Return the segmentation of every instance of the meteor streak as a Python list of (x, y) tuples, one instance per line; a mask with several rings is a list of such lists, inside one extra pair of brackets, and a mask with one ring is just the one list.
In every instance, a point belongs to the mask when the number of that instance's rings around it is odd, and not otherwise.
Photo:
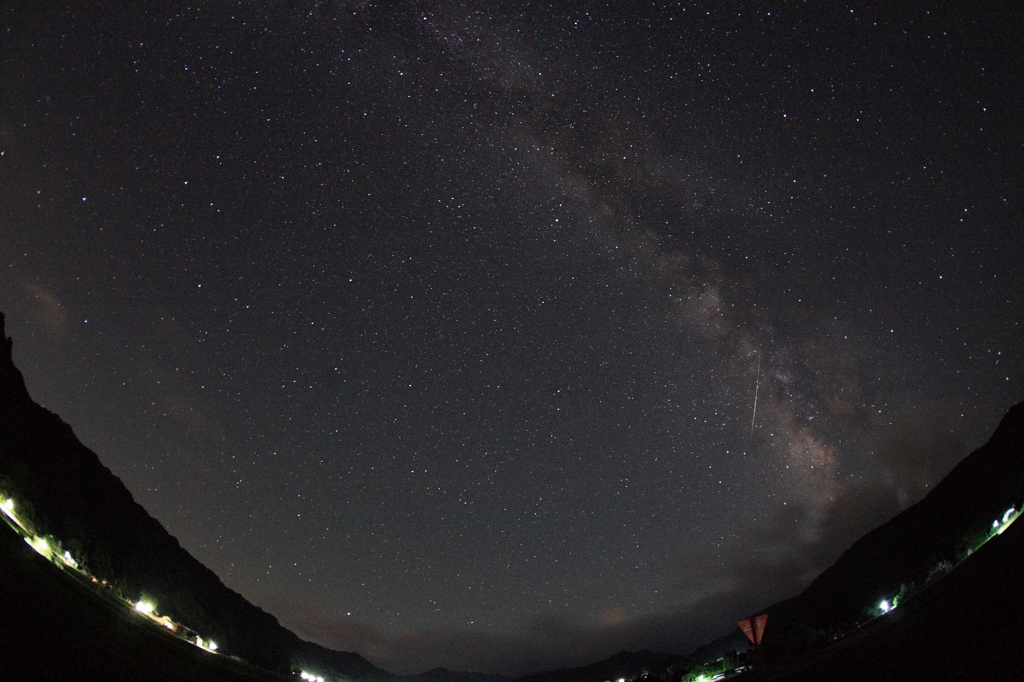
[(753, 435), (754, 426), (756, 418), (757, 398), (758, 398), (759, 384), (760, 358), (760, 354), (758, 351), (758, 359), (756, 379), (755, 388), (755, 395), (753, 409), (753, 413), (751, 425), (750, 435)]

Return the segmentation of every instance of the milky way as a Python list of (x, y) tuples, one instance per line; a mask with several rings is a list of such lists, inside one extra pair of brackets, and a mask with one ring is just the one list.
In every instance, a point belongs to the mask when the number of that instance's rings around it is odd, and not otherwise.
[(863, 533), (923, 496), (1022, 397), (1022, 118), (1021, 15), (1008, 4), (988, 9), (697, 3), (630, 8), (441, 2), (390, 5), (298, 1), (119, 10), (18, 2), (4, 9), (0, 147), (0, 303), (31, 393), (64, 419), (185, 547), (231, 586), (306, 637), (371, 658), (396, 673), (436, 666), (511, 673), (592, 662), (623, 648), (687, 651), (756, 609), (797, 592)]

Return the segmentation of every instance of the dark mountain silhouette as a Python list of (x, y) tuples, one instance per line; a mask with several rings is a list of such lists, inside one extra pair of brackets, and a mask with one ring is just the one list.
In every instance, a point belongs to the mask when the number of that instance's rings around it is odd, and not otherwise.
[(1024, 499), (1024, 402), (1009, 409), (988, 442), (964, 458), (926, 497), (861, 538), (799, 595), (769, 608), (771, 622), (776, 626), (799, 625), (820, 629), (844, 627), (864, 617), (866, 608), (897, 593), (902, 584), (925, 584), (931, 571), (943, 560), (955, 564), (986, 537), (994, 520), (1000, 518), (1011, 507), (1019, 510)]
[(646, 650), (635, 652), (622, 651), (605, 660), (586, 666), (575, 668), (563, 668), (539, 673), (520, 678), (518, 682), (585, 682), (625, 679), (632, 680), (646, 671), (660, 674), (672, 665), (687, 667), (694, 661), (687, 656), (661, 654)]
[(283, 681), (289, 678), (239, 663), (226, 656), (214, 656), (191, 644), (161, 631), (161, 627), (131, 612), (124, 605), (103, 597), (74, 579), (29, 547), (7, 524), (0, 522), (0, 618), (4, 634), (0, 639), (0, 680), (94, 680), (172, 682), (191, 680), (234, 682), (249, 680)]
[[(21, 500), (30, 502), (37, 534), (50, 534), (74, 549), (92, 573), (113, 583), (132, 601), (144, 595), (156, 602), (159, 611), (219, 644), (221, 653), (236, 656), (268, 670), (286, 673), (301, 666), (357, 680), (404, 680), (378, 668), (358, 654), (334, 651), (303, 640), (280, 624), (275, 617), (248, 602), (192, 556), (164, 528), (139, 505), (119, 479), (92, 452), (78, 441), (69, 425), (30, 399), (22, 375), (12, 362), (12, 341), (4, 333), (4, 315), (0, 312), (0, 482)], [(502, 679), (492, 675), (485, 680), (469, 674), (445, 671), (445, 677), (433, 671), (424, 682), (483, 682)]]
[(512, 678), (491, 674), (456, 671), (451, 671), (442, 667), (436, 667), (428, 671), (407, 679), (413, 679), (417, 682), (511, 682)]
[[(130, 599), (145, 594), (157, 601), (160, 611), (217, 641), (223, 650), (272, 671), (286, 672), (300, 666), (367, 682), (498, 682), (504, 678), (436, 669), (419, 676), (400, 678), (377, 668), (357, 654), (333, 651), (302, 640), (228, 587), (180, 546), (58, 417), (32, 401), (11, 356), (12, 341), (4, 335), (4, 317), (0, 317), (0, 484), (21, 500), (30, 500), (35, 508), (27, 510), (38, 530), (66, 541), (95, 573), (112, 582)], [(861, 538), (799, 595), (767, 608), (770, 618), (764, 645), (769, 654), (784, 655), (797, 639), (850, 630), (882, 598), (893, 596), (904, 584), (922, 586), (941, 562), (958, 563), (987, 536), (993, 520), (1024, 503), (1024, 403), (1012, 407), (987, 443), (964, 459), (921, 501)], [(900, 655), (903, 638), (938, 633), (935, 640), (974, 646), (962, 656), (996, 651), (984, 641), (1019, 642), (1022, 590), (1015, 590), (1016, 576), (1024, 566), (1024, 525), (1016, 523), (947, 576), (938, 580), (883, 622), (906, 622), (904, 634), (876, 635), (879, 620), (866, 628), (864, 650), (891, 659)], [(139, 641), (135, 654), (158, 665), (175, 665), (186, 672), (196, 665), (195, 652), (167, 652), (136, 632), (124, 634), (125, 613), (113, 617), (66, 585), (48, 584), (47, 573), (25, 569), (38, 564), (60, 579), (60, 571), (35, 555), (1, 527), (0, 561), (6, 562), (0, 614), (8, 630), (16, 621), (46, 641), (19, 652), (43, 652), (56, 646), (75, 651), (71, 637), (95, 642), (99, 632), (121, 632), (101, 641)], [(551, 671), (530, 676), (523, 682), (599, 682), (682, 667), (743, 642), (734, 632), (686, 657), (628, 651), (586, 667)], [(245, 679), (246, 671), (218, 656), (220, 669), (153, 679)], [(33, 600), (18, 585), (33, 582), (49, 602), (26, 619)], [(106, 656), (115, 661), (119, 655), (108, 646)]]
[(1024, 629), (1021, 625), (1021, 615), (1024, 611), (1024, 592), (1018, 582), (1024, 564), (1024, 523), (1018, 520), (947, 575), (894, 611), (853, 632), (830, 647), (789, 659), (769, 660), (763, 668), (741, 679), (747, 682), (831, 682), (873, 680), (929, 681), (946, 680), (1024, 680)]
[[(761, 610), (770, 614), (764, 641), (765, 652), (779, 658), (800, 654), (825, 641), (825, 635), (846, 631), (868, 618), (867, 610), (896, 594), (903, 585), (921, 588), (928, 583), (929, 574), (944, 561), (955, 565), (987, 537), (995, 519), (1000, 519), (1008, 508), (1021, 509), (1024, 502), (1024, 402), (1009, 409), (989, 441), (962, 460), (925, 498), (861, 538), (799, 595)], [(1000, 551), (1010, 563), (984, 562), (969, 560), (953, 574), (969, 573), (983, 588), (976, 588), (975, 603), (966, 610), (959, 601), (971, 590), (964, 586), (935, 602), (930, 587), (908, 603), (925, 598), (945, 621), (929, 623), (931, 630), (945, 632), (950, 643), (957, 639), (948, 633), (970, 630), (998, 640), (1001, 627), (1021, 633), (1020, 613), (1024, 612), (1024, 590), (1016, 589), (1014, 576), (1024, 569), (1024, 539), (1015, 540), (1017, 549), (1004, 549), (1008, 543), (1000, 536), (1000, 544), (992, 540), (980, 553), (991, 557), (993, 545), (1005, 547)], [(623, 652), (605, 661), (579, 668), (557, 670), (528, 677), (527, 682), (601, 682), (622, 677), (635, 678), (647, 670), (661, 676), (669, 664), (666, 656), (644, 652), (630, 654)], [(686, 660), (703, 663), (711, 662), (729, 650), (744, 650), (750, 645), (738, 629), (695, 650)], [(892, 658), (898, 657), (898, 649), (877, 642), (871, 645)], [(1014, 523), (1007, 532), (1020, 539), (1024, 532), (1024, 524)], [(977, 636), (963, 640), (976, 643), (979, 656), (986, 650)], [(925, 638), (924, 628), (918, 617), (915, 631)], [(1017, 610), (1011, 619), (1006, 604), (1017, 604)], [(919, 660), (919, 669), (934, 670), (934, 666)], [(972, 658), (972, 650), (963, 649), (964, 660)], [(882, 677), (877, 679), (919, 679), (915, 677)], [(736, 620), (752, 614), (735, 614)], [(947, 622), (959, 618), (956, 627)], [(1006, 585), (1015, 596), (1006, 595)], [(927, 655), (918, 647), (917, 656)]]

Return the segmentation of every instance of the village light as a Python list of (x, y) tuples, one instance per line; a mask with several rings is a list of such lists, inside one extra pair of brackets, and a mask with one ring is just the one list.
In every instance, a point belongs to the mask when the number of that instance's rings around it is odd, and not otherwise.
[(891, 609), (889, 602), (887, 600), (883, 600), (879, 605), (879, 607), (882, 611), (884, 613), (888, 613)]
[(208, 647), (210, 651), (216, 651), (218, 647), (216, 643), (211, 641), (210, 643), (209, 641)]
[(13, 511), (14, 506), (14, 502), (13, 499), (9, 498), (4, 502), (4, 505), (8, 511)]
[(1005, 524), (1009, 522), (1011, 516), (1016, 513), (1015, 507), (1012, 507), (1006, 511), (1003, 516), (1002, 521)]
[(154, 607), (151, 603), (144, 601), (140, 601), (135, 604), (135, 609), (139, 612), (145, 614), (150, 614), (154, 611)]

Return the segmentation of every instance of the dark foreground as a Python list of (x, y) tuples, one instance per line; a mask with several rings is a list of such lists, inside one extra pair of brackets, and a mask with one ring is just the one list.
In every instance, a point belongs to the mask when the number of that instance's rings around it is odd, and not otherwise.
[[(749, 682), (787, 682), (887, 680), (1024, 680), (1024, 523), (1015, 522), (955, 570), (888, 615), (878, 619), (822, 651), (791, 661), (776, 660), (737, 679)], [(252, 680), (281, 681), (287, 679), (205, 651), (170, 636), (124, 607), (101, 598), (35, 553), (4, 523), (0, 523), (0, 680)]]
[(794, 661), (768, 661), (766, 667), (738, 678), (744, 682), (781, 681), (789, 682), (891, 680), (1024, 680), (1024, 521), (1018, 520), (948, 575), (888, 615), (878, 619), (825, 650)]
[(58, 680), (71, 682), (78, 680), (187, 681), (280, 681), (289, 679), (242, 664), (224, 656), (214, 655), (160, 631), (159, 627), (130, 612), (126, 607), (106, 601), (37, 555), (6, 523), (0, 522), (0, 680)]

